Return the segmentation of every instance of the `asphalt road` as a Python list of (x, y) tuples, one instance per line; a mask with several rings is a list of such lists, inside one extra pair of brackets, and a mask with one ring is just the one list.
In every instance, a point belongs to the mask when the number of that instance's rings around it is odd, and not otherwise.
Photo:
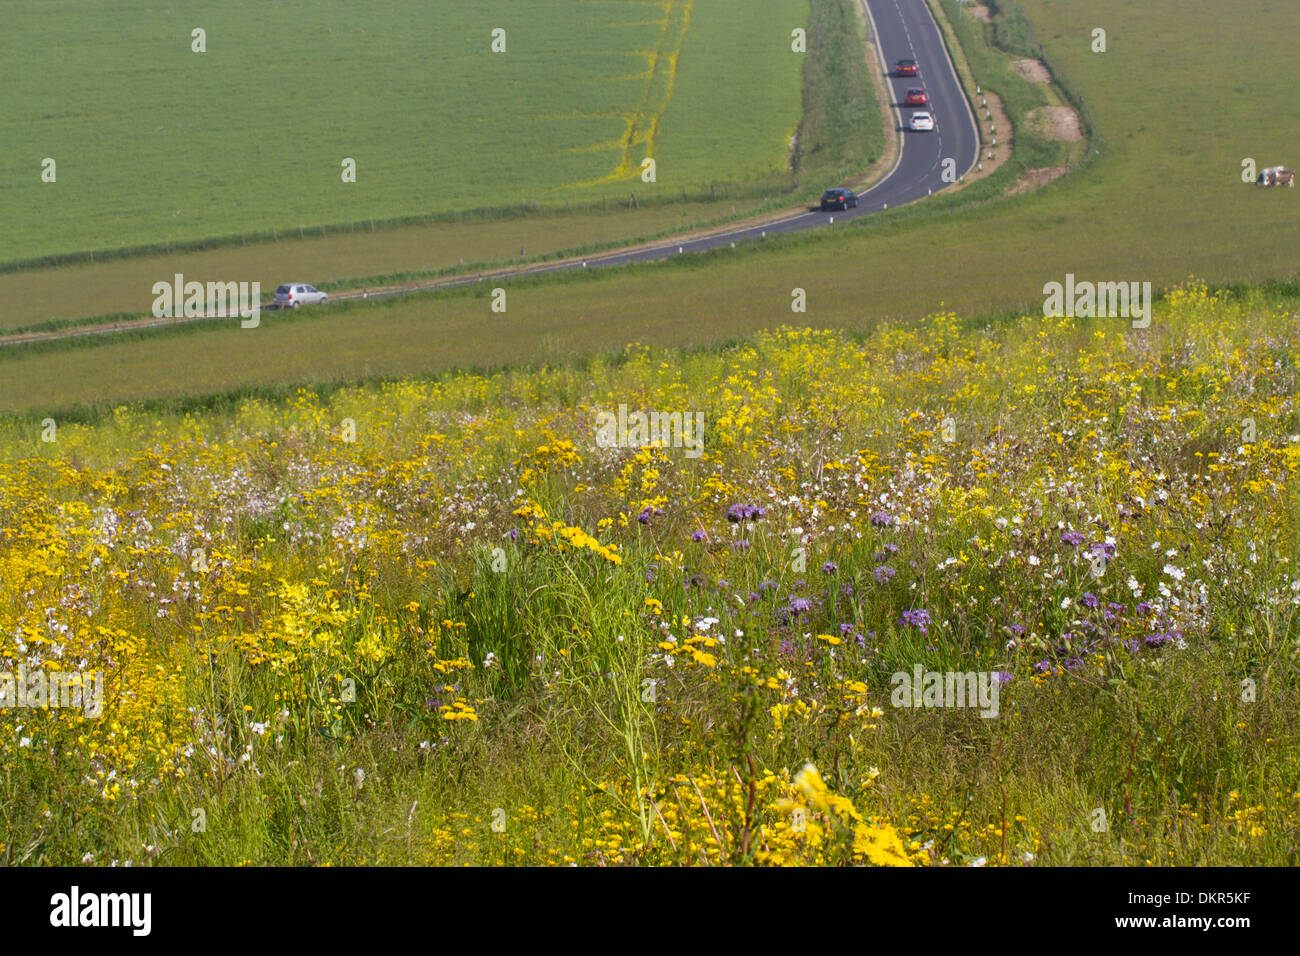
[[(330, 294), (330, 302), (383, 298), (521, 276), (659, 260), (674, 256), (704, 251), (851, 220), (921, 199), (949, 186), (974, 166), (978, 158), (979, 140), (975, 117), (966, 99), (938, 27), (925, 0), (860, 0), (877, 44), (881, 71), (887, 71), (887, 84), (892, 94), (893, 115), (900, 132), (900, 150), (896, 165), (880, 182), (860, 195), (858, 208), (833, 212), (807, 211), (748, 226), (576, 259), (498, 270), (480, 275), (414, 283), (372, 291), (349, 291)], [(0, 336), (0, 346), (55, 338), (107, 334), (127, 328), (138, 329), (187, 321), (206, 321), (202, 318), (133, 321), (39, 333)], [(910, 132), (905, 121), (915, 109), (928, 109), (936, 119), (934, 131)], [(927, 107), (903, 107), (906, 88), (924, 86), (930, 98)], [(895, 77), (892, 70), (898, 59), (915, 59), (919, 66), (919, 77)], [(945, 160), (950, 160), (950, 179), (944, 179)]]

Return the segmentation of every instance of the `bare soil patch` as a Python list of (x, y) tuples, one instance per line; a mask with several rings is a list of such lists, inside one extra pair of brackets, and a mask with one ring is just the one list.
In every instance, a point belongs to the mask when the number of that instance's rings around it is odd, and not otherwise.
[(1030, 170), (1012, 187), (1007, 190), (1006, 195), (1009, 196), (1027, 192), (1045, 185), (1066, 172), (1068, 167), (1062, 166), (1055, 166)]
[(1036, 129), (1058, 140), (1070, 142), (1076, 142), (1082, 140), (1082, 132), (1079, 118), (1073, 109), (1066, 106), (1045, 106), (1028, 113), (1028, 120)]
[(1027, 79), (1034, 82), (1051, 83), (1051, 74), (1040, 60), (1033, 59), (1020, 59), (1015, 62), (1015, 68)]
[(987, 22), (992, 22), (992, 14), (990, 10), (987, 6), (981, 4), (979, 5), (974, 5), (969, 8), (971, 15), (977, 19)]

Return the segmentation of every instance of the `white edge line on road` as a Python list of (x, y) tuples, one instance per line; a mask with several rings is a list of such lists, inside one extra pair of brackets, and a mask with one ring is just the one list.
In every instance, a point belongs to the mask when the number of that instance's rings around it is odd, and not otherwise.
[(961, 99), (967, 104), (967, 112), (975, 142), (974, 156), (962, 176), (969, 174), (979, 160), (981, 149), (981, 137), (973, 105), (969, 98), (948, 48), (947, 38), (942, 29), (938, 24), (928, 0), (923, 0), (923, 5), (934, 27), (942, 49), (949, 64), (952, 75), (962, 95)]

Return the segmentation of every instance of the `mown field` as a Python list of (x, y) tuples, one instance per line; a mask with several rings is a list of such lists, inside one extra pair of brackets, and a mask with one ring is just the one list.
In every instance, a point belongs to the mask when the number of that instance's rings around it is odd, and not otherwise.
[[(10, 69), (3, 94), (6, 140), (0, 167), (7, 227), (0, 239), (0, 261), (272, 231), (462, 210), (612, 197), (672, 195), (713, 182), (789, 185), (789, 138), (799, 123), (803, 57), (790, 50), (790, 31), (808, 21), (804, 0), (769, 0), (758, 18), (742, 0), (652, 2), (577, 0), (524, 5), (500, 0), (445, 5), (386, 0), (361, 6), (344, 2), (232, 3), (162, 12), (136, 0), (90, 4), (59, 0), (8, 9), (0, 52)], [(641, 160), (652, 154), (659, 164), (657, 184), (640, 182)], [(40, 181), (45, 156), (57, 161), (57, 182)], [(357, 160), (356, 183), (341, 181), (343, 158)], [(506, 30), (506, 52), (492, 53), (492, 30)], [(206, 30), (206, 53), (192, 51), (193, 29)]]
[[(92, 423), (0, 428), (0, 664), (104, 673), (104, 712), (9, 710), (1, 751), (6, 863), (370, 863), (1051, 865), (1294, 864), (1300, 859), (1297, 772), (1300, 438), (1294, 301), (1215, 295), (1194, 283), (1169, 295), (1145, 330), (1121, 320), (1043, 319), (1039, 312), (993, 328), (946, 312), (854, 339), (832, 332), (783, 328), (713, 352), (631, 346), (614, 363), (297, 393), (194, 413), (122, 409)], [(1001, 687), (996, 716), (961, 707), (898, 707), (894, 675), (916, 669), (985, 673)], [(703, 415), (703, 449), (597, 444), (597, 412), (619, 408)]]
[[(808, 289), (808, 311), (798, 321), (863, 333), (885, 318), (914, 320), (944, 305), (966, 314), (1041, 309), (1043, 285), (1071, 273), (1090, 281), (1152, 281), (1157, 289), (1174, 286), (1193, 273), (1216, 284), (1293, 277), (1300, 236), (1297, 190), (1259, 190), (1241, 181), (1241, 159), (1290, 163), (1286, 130), (1300, 128), (1300, 105), (1281, 96), (1263, 101), (1239, 74), (1245, 58), (1276, 74), (1290, 61), (1289, 26), (1300, 28), (1300, 8), (1273, 9), (1263, 0), (1244, 0), (1230, 30), (1220, 29), (1221, 5), (1202, 0), (1180, 4), (1175, 18), (1154, 7), (1101, 0), (1084, 10), (1067, 3), (1026, 2), (1039, 37), (1086, 102), (1101, 135), (1099, 150), (1084, 166), (1036, 192), (1000, 199), (1033, 165), (1060, 161), (1048, 143), (1021, 152), (997, 174), (965, 190), (833, 231), (698, 259), (512, 286), (507, 314), (491, 313), (484, 293), (452, 293), (355, 311), (341, 308), (306, 319), (265, 318), (259, 331), (220, 325), (203, 334), (115, 339), (64, 351), (4, 350), (0, 357), (0, 408), (39, 415), (83, 404), (204, 395), (243, 388), (512, 364), (574, 361), (635, 342), (703, 347), (791, 320), (791, 289)], [(972, 45), (984, 32), (968, 25), (971, 65), (1014, 111), (1035, 109), (1047, 95)], [(1090, 52), (1092, 28), (1109, 23), (1108, 53)]]

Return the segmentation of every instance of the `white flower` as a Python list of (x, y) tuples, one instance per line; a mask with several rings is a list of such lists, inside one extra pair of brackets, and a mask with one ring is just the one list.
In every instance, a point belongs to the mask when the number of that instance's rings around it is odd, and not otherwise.
[(354, 777), (354, 785), (357, 790), (361, 789), (364, 783), (365, 777), (365, 771), (359, 767), (354, 770), (353, 779)]
[(1185, 572), (1172, 564), (1167, 564), (1163, 567), (1163, 572), (1177, 581), (1181, 581), (1185, 576)]

